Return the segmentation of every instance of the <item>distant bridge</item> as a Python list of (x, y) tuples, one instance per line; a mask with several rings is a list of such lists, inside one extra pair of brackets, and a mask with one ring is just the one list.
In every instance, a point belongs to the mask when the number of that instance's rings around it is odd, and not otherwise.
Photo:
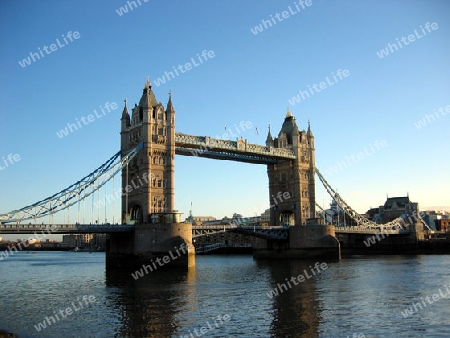
[(338, 234), (377, 234), (382, 233), (388, 235), (409, 234), (410, 232), (409, 230), (401, 229), (391, 229), (380, 227), (381, 228), (371, 227), (349, 226), (347, 227), (335, 227), (335, 233)]
[(226, 248), (230, 248), (234, 249), (238, 248), (242, 249), (243, 248), (251, 248), (253, 244), (249, 243), (230, 243), (228, 244), (221, 242), (212, 244), (196, 247), (196, 254), (203, 254), (221, 249)]
[(231, 225), (222, 225), (200, 226), (196, 226), (192, 225), (193, 237), (194, 238), (207, 235), (216, 234), (222, 232), (232, 232), (255, 236), (260, 238), (271, 239), (288, 240), (289, 227), (277, 226), (253, 226)]

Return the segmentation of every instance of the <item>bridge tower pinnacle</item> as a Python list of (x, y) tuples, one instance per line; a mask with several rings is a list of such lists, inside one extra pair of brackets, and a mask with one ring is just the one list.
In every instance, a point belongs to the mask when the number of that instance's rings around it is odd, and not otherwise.
[(128, 222), (147, 223), (151, 222), (150, 215), (156, 213), (173, 212), (175, 207), (174, 199), (175, 121), (175, 110), (172, 103), (171, 93), (170, 92), (166, 110), (162, 103), (158, 103), (152, 90), (150, 80), (147, 78), (139, 104), (133, 107), (131, 118), (128, 112), (127, 102), (126, 101), (121, 120), (121, 150), (123, 156), (140, 143), (143, 142), (143, 149), (122, 172), (122, 180), (123, 194), (122, 201), (124, 221)]
[(306, 219), (315, 217), (315, 160), (314, 137), (308, 122), (308, 131), (303, 130), (299, 130), (295, 118), (289, 108), (288, 109), (284, 122), (277, 138), (273, 139), (269, 132), (268, 139), (265, 144), (277, 148), (285, 148), (292, 149), (296, 156), (296, 160), (285, 160), (275, 164), (270, 164), (267, 169), (269, 180), (270, 212), (270, 225), (302, 225), (306, 224)]

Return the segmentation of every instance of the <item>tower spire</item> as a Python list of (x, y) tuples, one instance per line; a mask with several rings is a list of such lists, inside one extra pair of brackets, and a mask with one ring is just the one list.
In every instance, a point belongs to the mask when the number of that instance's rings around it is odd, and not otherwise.
[(310, 127), (310, 121), (308, 118), (308, 127), (307, 134), (309, 138), (314, 137)]
[(293, 116), (292, 112), (290, 111), (290, 107), (287, 107), (286, 119), (287, 118), (289, 118)]
[(271, 127), (269, 123), (268, 128), (268, 135), (266, 139), (266, 146), (269, 147), (273, 147), (274, 143), (273, 138), (271, 134)]
[(167, 105), (167, 107), (166, 111), (170, 112), (174, 112), (174, 108), (172, 102), (172, 92), (173, 91), (169, 90), (169, 97)]
[(130, 116), (127, 107), (127, 103), (128, 101), (126, 97), (124, 100), (124, 108), (122, 114), (121, 120), (125, 120), (126, 121), (125, 126), (129, 126), (130, 124)]
[(158, 104), (156, 100), (155, 96), (151, 88), (151, 84), (148, 74), (147, 76), (146, 83), (145, 83), (142, 96), (140, 100), (139, 105), (141, 107), (147, 108), (154, 107)]

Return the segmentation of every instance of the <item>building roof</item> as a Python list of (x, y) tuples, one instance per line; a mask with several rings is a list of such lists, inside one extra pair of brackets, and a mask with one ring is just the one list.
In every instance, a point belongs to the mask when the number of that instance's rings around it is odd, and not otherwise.
[(174, 108), (172, 102), (172, 93), (173, 92), (169, 91), (169, 99), (167, 104), (167, 108), (166, 111), (170, 112), (174, 112)]
[(398, 208), (405, 208), (406, 206), (407, 205), (411, 203), (411, 202), (408, 196), (404, 197), (395, 197), (387, 198), (387, 199), (384, 205), (384, 209), (392, 209), (394, 202)]
[(307, 133), (308, 137), (312, 138), (314, 137), (310, 127), (310, 122), (308, 119), (308, 129)]
[(124, 102), (125, 102), (124, 107), (122, 114), (121, 120), (122, 119), (127, 119), (129, 122), (130, 118), (130, 117), (127, 106), (127, 99), (125, 99)]
[(154, 107), (159, 104), (156, 100), (155, 96), (151, 88), (151, 84), (148, 78), (146, 82), (147, 83), (145, 83), (142, 96), (140, 100), (139, 105), (141, 107)]
[(273, 136), (272, 138), (271, 132), (270, 123), (268, 129), (268, 135), (266, 140), (266, 144), (268, 142), (272, 142), (273, 140)]
[(298, 133), (298, 128), (296, 124), (295, 119), (289, 109), (284, 120), (284, 121), (281, 129), (278, 136), (279, 137), (283, 134), (285, 134), (287, 138), (288, 142), (288, 144), (292, 144), (293, 136), (293, 135)]

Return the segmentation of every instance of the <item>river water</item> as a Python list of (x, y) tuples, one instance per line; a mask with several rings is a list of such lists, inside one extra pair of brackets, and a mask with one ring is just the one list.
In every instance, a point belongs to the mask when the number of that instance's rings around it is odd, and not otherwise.
[[(181, 271), (160, 270), (152, 272), (136, 280), (126, 271), (105, 271), (105, 253), (69, 252), (18, 252), (0, 262), (0, 329), (16, 333), (21, 337), (217, 337), (450, 337), (450, 256), (357, 256), (332, 262), (291, 260), (285, 261), (255, 261), (251, 255), (229, 256), (196, 256), (195, 267)], [(410, 313), (403, 312), (410, 307)]]

